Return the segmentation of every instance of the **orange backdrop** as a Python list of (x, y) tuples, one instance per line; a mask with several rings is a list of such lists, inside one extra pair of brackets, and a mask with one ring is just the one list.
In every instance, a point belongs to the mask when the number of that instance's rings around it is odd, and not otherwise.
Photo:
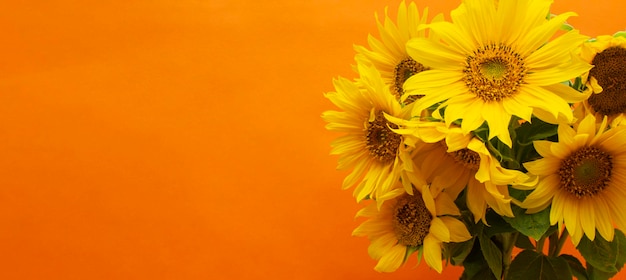
[[(399, 1), (250, 1), (182, 0), (92, 1), (62, 0), (28, 4), (24, 1), (4, 1), (0, 16), (0, 279), (416, 279), (417, 274), (434, 279), (456, 279), (462, 270), (451, 267), (439, 276), (423, 264), (414, 269), (414, 262), (391, 275), (373, 272), (374, 261), (367, 256), (367, 239), (351, 237), (351, 231), (361, 221), (352, 219), (359, 207), (349, 191), (340, 191), (340, 183), (347, 173), (335, 171), (336, 157), (329, 156), (329, 143), (337, 136), (324, 130), (320, 112), (334, 107), (321, 94), (332, 90), (331, 78), (341, 75), (352, 79), (353, 44), (365, 44), (368, 33), (375, 33), (374, 14), (389, 4), (393, 12)], [(590, 37), (626, 29), (621, 1), (588, 2), (556, 0), (554, 12), (577, 11), (580, 16), (570, 21)], [(459, 1), (420, 1), (418, 6), (447, 14)]]

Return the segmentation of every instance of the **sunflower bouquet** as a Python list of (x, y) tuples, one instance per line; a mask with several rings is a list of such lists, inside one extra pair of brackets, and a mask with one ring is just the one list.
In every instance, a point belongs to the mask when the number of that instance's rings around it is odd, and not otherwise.
[[(626, 261), (626, 238), (620, 229), (626, 228), (626, 98), (626, 62), (626, 32), (589, 38), (565, 22), (576, 13), (550, 14), (550, 0), (465, 0), (450, 14), (451, 22), (439, 14), (429, 19), (427, 7), (420, 12), (414, 3), (400, 3), (395, 20), (385, 12), (383, 21), (376, 17), (379, 36), (368, 36), (368, 46), (355, 46), (356, 79), (337, 78), (333, 82), (335, 90), (324, 95), (340, 109), (322, 113), (328, 130), (345, 133), (332, 143), (332, 154), (338, 155), (338, 169), (352, 170), (343, 182), (343, 189), (353, 188), (356, 200), (366, 205), (356, 215), (365, 219), (352, 235), (370, 238), (369, 255), (378, 261), (375, 271), (393, 272), (414, 255), (439, 273), (448, 265), (464, 266), (463, 279), (607, 279), (617, 274)], [(560, 252), (566, 242), (573, 242), (583, 259)]]

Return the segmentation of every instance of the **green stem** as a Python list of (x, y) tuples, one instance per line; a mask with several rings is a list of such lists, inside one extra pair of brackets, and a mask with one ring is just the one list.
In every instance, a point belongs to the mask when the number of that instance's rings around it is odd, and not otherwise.
[(548, 256), (553, 256), (558, 246), (559, 237), (559, 233), (557, 232), (555, 232), (549, 236), (549, 245)]
[(516, 241), (519, 235), (519, 232), (513, 232), (515, 233), (508, 234), (504, 234), (503, 237), (503, 272), (502, 279), (506, 279), (508, 274), (509, 268), (511, 264), (512, 260), (512, 253), (515, 246)]
[(568, 238), (569, 234), (566, 228), (564, 230), (559, 239), (555, 249), (551, 255), (551, 256), (556, 257), (560, 254), (561, 251), (565, 243), (565, 242)]
[(547, 236), (542, 236), (537, 242), (536, 251), (542, 254), (543, 254), (543, 249), (546, 237)]

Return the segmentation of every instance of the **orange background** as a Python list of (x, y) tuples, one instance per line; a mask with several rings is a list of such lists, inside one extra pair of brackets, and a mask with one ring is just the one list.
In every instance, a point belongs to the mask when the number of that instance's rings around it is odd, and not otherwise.
[[(399, 1), (209, 1), (191, 0), (169, 1), (79, 1), (65, 0), (26, 5), (24, 1), (4, 1), (0, 14), (0, 279), (415, 279), (417, 274), (434, 279), (456, 279), (462, 270), (450, 267), (440, 276), (422, 264), (416, 269), (414, 261), (393, 275), (373, 272), (374, 261), (367, 256), (367, 239), (351, 237), (351, 231), (361, 220), (352, 219), (358, 208), (349, 191), (339, 190), (345, 172), (335, 171), (336, 157), (329, 156), (329, 143), (338, 135), (325, 131), (320, 112), (334, 108), (321, 94), (332, 90), (332, 77), (341, 76), (352, 78), (353, 44), (365, 44), (368, 33), (376, 33), (373, 15), (388, 5), (393, 12)], [(624, 4), (614, 1), (592, 4), (588, 1), (557, 1), (553, 7), (554, 12), (577, 11), (580, 16), (571, 20), (584, 34), (595, 36), (625, 29), (623, 18)], [(418, 5), (447, 15), (458, 1), (422, 1)]]

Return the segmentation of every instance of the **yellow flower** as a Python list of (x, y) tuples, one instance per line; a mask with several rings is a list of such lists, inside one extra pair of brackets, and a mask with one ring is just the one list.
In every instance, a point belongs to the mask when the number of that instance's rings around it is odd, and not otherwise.
[[(425, 38), (427, 33), (423, 30), (418, 30), (418, 25), (426, 23), (428, 15), (428, 8), (425, 8), (421, 17), (418, 9), (414, 3), (411, 3), (407, 6), (403, 0), (398, 9), (396, 23), (387, 15), (387, 8), (385, 11), (384, 24), (380, 22), (376, 14), (376, 20), (380, 36), (380, 40), (369, 34), (368, 41), (369, 49), (363, 46), (355, 46), (355, 50), (357, 51), (356, 60), (362, 63), (370, 64), (374, 66), (379, 70), (384, 81), (391, 86), (391, 92), (395, 95), (398, 100), (404, 94), (403, 85), (407, 78), (426, 69), (426, 68), (408, 56), (405, 45), (407, 41), (412, 38)], [(443, 20), (443, 16), (439, 14), (432, 20), (434, 22)]]
[(585, 83), (587, 92), (592, 93), (588, 99), (583, 102), (583, 106), (580, 108), (587, 112), (595, 115), (597, 120), (601, 120), (606, 114), (610, 123), (617, 119), (622, 119), (626, 109), (626, 38), (621, 36), (612, 36), (604, 35), (583, 44), (581, 50), (581, 57), (586, 61), (595, 67), (581, 77)]
[(361, 78), (355, 83), (344, 78), (334, 79), (335, 92), (331, 92), (324, 95), (343, 111), (327, 111), (322, 114), (322, 118), (327, 122), (326, 129), (333, 131), (342, 132), (347, 134), (333, 141), (331, 154), (339, 155), (338, 166), (340, 170), (353, 168), (352, 172), (346, 177), (343, 183), (343, 188), (346, 189), (358, 184), (354, 191), (357, 202), (367, 197), (375, 198), (387, 192), (394, 183), (399, 180), (401, 171), (401, 158), (404, 153), (403, 137), (395, 133), (390, 129), (392, 125), (385, 119), (384, 114), (400, 117), (407, 115), (401, 106), (390, 92), (389, 87), (385, 85), (376, 69), (359, 64), (358, 68)]
[(570, 12), (546, 19), (552, 1), (544, 0), (533, 1), (527, 0), (498, 1), (497, 8), (493, 1), (467, 0), (450, 14), (453, 22), (439, 22), (426, 25), (430, 31), (441, 38), (443, 42), (435, 42), (421, 38), (412, 39), (407, 44), (408, 53), (414, 60), (432, 69), (417, 74), (408, 79), (405, 84), (406, 95), (424, 95), (414, 105), (413, 115), (419, 115), (422, 110), (434, 105), (445, 108), (445, 121), (448, 125), (462, 118), (461, 128), (465, 134), (475, 130), (486, 121), (489, 127), (489, 139), (496, 137), (508, 146), (512, 146), (508, 128), (512, 114), (528, 121), (533, 114), (544, 121), (555, 123), (562, 121), (572, 122), (573, 116), (568, 102), (583, 101), (586, 96), (561, 83), (576, 77), (589, 70), (591, 66), (572, 54), (586, 38), (574, 30), (550, 40), (560, 28), (567, 18), (575, 14)]
[(450, 215), (460, 215), (460, 211), (449, 196), (445, 193), (439, 192), (423, 184), (413, 196), (405, 192), (402, 188), (398, 188), (386, 194), (385, 201), (379, 209), (374, 202), (370, 204), (357, 213), (356, 215), (370, 218), (353, 231), (353, 236), (367, 236), (371, 242), (368, 251), (370, 256), (378, 261), (375, 270), (382, 272), (392, 272), (398, 269), (405, 261), (414, 248), (419, 251), (419, 255), (423, 255), (428, 266), (441, 273), (442, 269), (442, 254), (441, 250), (442, 242), (462, 242), (470, 239), (471, 235), (464, 224)]
[(626, 151), (622, 148), (626, 140), (626, 126), (619, 126), (606, 130), (607, 122), (606, 116), (598, 127), (594, 115), (588, 115), (575, 130), (567, 125), (558, 125), (558, 142), (542, 141), (534, 141), (535, 150), (544, 158), (523, 164), (530, 173), (539, 176), (539, 182), (534, 190), (520, 205), (531, 213), (538, 212), (551, 205), (550, 221), (553, 225), (558, 222), (560, 229), (564, 224), (571, 235), (573, 243), (577, 245), (584, 233), (589, 239), (594, 240), (596, 231), (606, 240), (612, 240), (614, 235), (613, 222), (620, 228), (624, 229), (626, 225), (626, 169)]
[(504, 216), (513, 217), (510, 203), (512, 199), (509, 194), (508, 184), (512, 184), (528, 186), (534, 184), (527, 175), (519, 171), (506, 169), (492, 156), (482, 141), (468, 134), (464, 134), (461, 128), (454, 126), (448, 128), (444, 122), (426, 122), (414, 120), (408, 121), (397, 119), (390, 117), (390, 120), (402, 127), (395, 132), (412, 137), (406, 138), (405, 143), (414, 147), (411, 153), (415, 167), (427, 181), (433, 182), (431, 187), (444, 189), (454, 200), (462, 190), (467, 190), (466, 203), (469, 209), (473, 213), (475, 222), (482, 220), (486, 223), (485, 217), (487, 208), (491, 208), (499, 214)]

